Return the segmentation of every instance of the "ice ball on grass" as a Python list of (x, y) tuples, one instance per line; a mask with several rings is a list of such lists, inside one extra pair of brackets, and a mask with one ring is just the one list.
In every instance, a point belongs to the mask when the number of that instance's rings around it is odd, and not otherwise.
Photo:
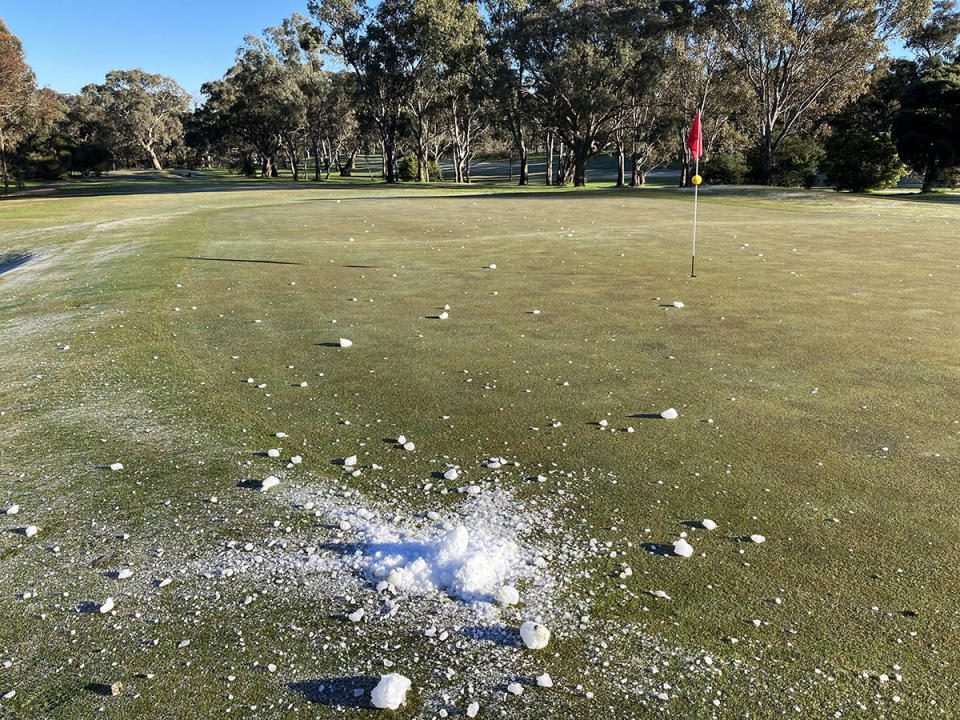
[(358, 462), (358, 459), (356, 455), (351, 455), (353, 456), (346, 457), (343, 462), (344, 466), (351, 467), (356, 466)]
[(445, 480), (455, 480), (459, 477), (459, 473), (456, 467), (451, 467), (444, 472), (443, 476)]
[(706, 518), (701, 521), (701, 528), (708, 530), (713, 530), (717, 528), (717, 523), (710, 519)]
[(342, 347), (349, 347), (353, 345), (353, 343), (351, 340), (344, 338), (339, 338), (339, 346)]
[(497, 265), (494, 263), (492, 263), (488, 265), (488, 269), (492, 269), (491, 270), (497, 269)]
[(268, 449), (267, 453), (268, 457), (274, 458), (278, 458), (280, 455), (280, 450), (278, 449)]
[(353, 623), (359, 623), (363, 618), (365, 613), (362, 607), (347, 615), (347, 618)]
[(498, 603), (504, 606), (517, 605), (521, 599), (518, 591), (514, 586), (506, 585), (497, 591), (495, 598)]
[(439, 314), (439, 319), (444, 320), (448, 319), (449, 317), (449, 313), (445, 311), (444, 311)]
[(39, 528), (35, 525), (29, 525), (24, 529), (24, 533), (26, 537), (33, 537), (37, 535)]
[(661, 417), (664, 419), (671, 420), (676, 419), (679, 415), (676, 409), (670, 408), (661, 413)]
[(103, 603), (99, 607), (99, 614), (105, 614), (109, 613), (113, 610), (115, 605), (113, 597), (107, 597)]
[(408, 441), (402, 444), (403, 449), (407, 451), (411, 451), (415, 450), (415, 445), (412, 441)]
[(750, 536), (750, 540), (755, 543), (758, 544), (764, 543), (766, 539), (765, 536), (758, 534), (753, 534)]
[(693, 553), (693, 548), (685, 539), (681, 538), (674, 543), (673, 550), (676, 555), (687, 558), (691, 557)]
[(682, 308), (684, 307), (684, 303), (682, 301), (676, 300), (672, 303), (675, 308)]
[(381, 676), (379, 683), (371, 690), (371, 703), (375, 708), (395, 710), (406, 703), (406, 694), (411, 687), (412, 683), (410, 679), (398, 673), (392, 673)]
[(123, 467), (124, 467), (122, 463), (116, 462), (117, 463), (113, 463), (109, 466), (110, 470), (114, 471), (118, 471), (123, 469)]
[(551, 634), (550, 630), (545, 625), (529, 620), (521, 624), (520, 631), (521, 639), (526, 647), (530, 649), (536, 650), (545, 648), (549, 642)]
[(127, 579), (132, 577), (133, 573), (131, 569), (127, 568), (122, 568), (124, 569), (119, 570), (117, 574), (117, 579)]
[(466, 716), (469, 718), (474, 718), (478, 715), (480, 707), (478, 702), (473, 702), (468, 705), (466, 712)]
[(550, 675), (545, 673), (536, 678), (537, 686), (547, 688), (553, 687), (553, 683), (552, 679)]
[(397, 444), (402, 445), (404, 445), (407, 441), (406, 437), (405, 436), (401, 434), (396, 439)]
[(275, 476), (271, 475), (264, 479), (261, 484), (261, 491), (264, 492), (274, 487), (279, 484), (279, 479)]
[(302, 457), (298, 455), (296, 455), (291, 458), (290, 462), (295, 465), (301, 464), (302, 462)]
[(511, 683), (507, 686), (507, 691), (512, 694), (518, 696), (523, 693), (523, 686), (520, 684), (515, 682)]
[(19, 513), (20, 507), (18, 504), (13, 504), (5, 510), (5, 514), (10, 515), (14, 515)]

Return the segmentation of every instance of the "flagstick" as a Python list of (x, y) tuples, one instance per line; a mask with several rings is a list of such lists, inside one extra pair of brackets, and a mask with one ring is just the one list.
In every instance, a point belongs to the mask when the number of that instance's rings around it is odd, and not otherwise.
[[(698, 195), (698, 191), (699, 185), (694, 184), (695, 192), (694, 210), (693, 223), (693, 238), (691, 264), (691, 278), (696, 277), (695, 272), (696, 237), (697, 219)], [(697, 156), (695, 160), (695, 175), (699, 174), (698, 170), (699, 162), (699, 156)]]

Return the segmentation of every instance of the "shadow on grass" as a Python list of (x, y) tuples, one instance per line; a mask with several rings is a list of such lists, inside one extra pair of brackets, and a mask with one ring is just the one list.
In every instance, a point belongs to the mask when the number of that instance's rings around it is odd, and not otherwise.
[(380, 682), (378, 677), (356, 675), (354, 676), (328, 677), (289, 683), (288, 688), (311, 702), (332, 707), (358, 708), (370, 708), (370, 691)]
[(302, 263), (289, 261), (263, 260), (255, 259), (242, 259), (226, 258), (206, 257), (172, 256), (176, 259), (223, 262), (242, 263), (276, 264), (283, 265), (302, 265)]
[(657, 413), (640, 413), (628, 416), (632, 418), (647, 419), (653, 419), (662, 420), (663, 418), (661, 414)]
[(9, 252), (11, 253), (0, 254), (0, 276), (17, 268), (31, 261), (36, 256), (32, 253), (28, 252)]
[(460, 635), (470, 640), (490, 642), (503, 647), (522, 647), (519, 631), (511, 627), (501, 626), (468, 626), (462, 628), (459, 632)]

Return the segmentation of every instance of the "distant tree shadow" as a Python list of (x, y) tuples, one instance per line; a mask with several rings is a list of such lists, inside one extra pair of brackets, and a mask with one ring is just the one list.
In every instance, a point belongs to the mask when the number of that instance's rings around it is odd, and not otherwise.
[(223, 262), (244, 263), (275, 264), (288, 265), (302, 265), (303, 263), (288, 261), (265, 260), (255, 259), (244, 259), (224, 258), (210, 257), (172, 256), (176, 259)]
[(328, 677), (289, 683), (288, 688), (311, 702), (333, 707), (358, 708), (370, 708), (370, 692), (380, 680), (376, 677), (355, 675), (357, 676)]

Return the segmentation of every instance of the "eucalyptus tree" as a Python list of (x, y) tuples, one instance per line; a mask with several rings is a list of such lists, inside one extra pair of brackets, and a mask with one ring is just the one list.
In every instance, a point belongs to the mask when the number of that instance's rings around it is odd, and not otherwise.
[(9, 184), (8, 156), (28, 133), (37, 100), (37, 91), (34, 73), (25, 61), (22, 45), (19, 40), (0, 19), (0, 171), (5, 194), (8, 190)]
[(773, 179), (773, 161), (779, 147), (813, 113), (825, 114), (839, 107), (862, 88), (868, 69), (877, 61), (889, 40), (908, 31), (927, 14), (930, 0), (732, 0), (726, 4), (722, 26), (731, 59), (749, 86), (756, 102), (750, 124), (762, 152), (764, 181), (769, 184)]
[(103, 84), (86, 86), (81, 91), (89, 101), (101, 109), (101, 121), (108, 126), (115, 153), (129, 157), (141, 156), (147, 158), (155, 171), (164, 168), (161, 159), (169, 150), (183, 140), (182, 120), (190, 105), (190, 95), (173, 79), (162, 75), (148, 73), (140, 69), (127, 70), (114, 70), (108, 73)]

